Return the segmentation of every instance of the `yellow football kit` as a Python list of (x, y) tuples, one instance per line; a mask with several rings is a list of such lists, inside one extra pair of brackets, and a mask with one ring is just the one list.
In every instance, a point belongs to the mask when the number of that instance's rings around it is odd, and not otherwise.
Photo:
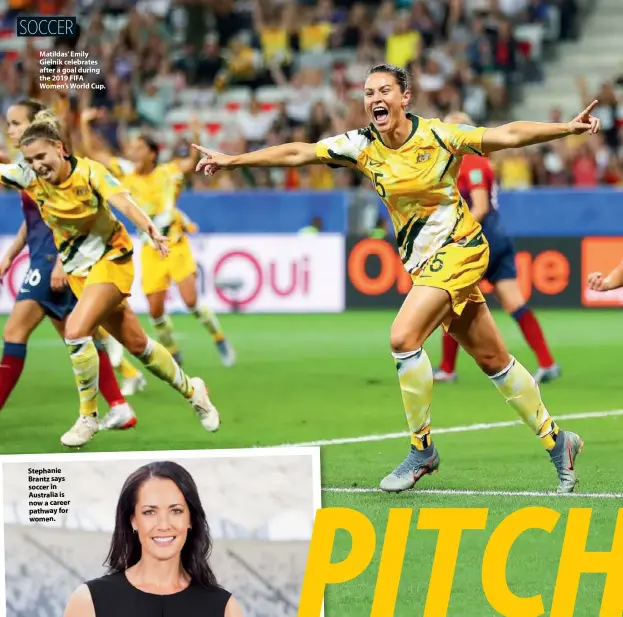
[(163, 258), (159, 251), (148, 243), (144, 243), (141, 254), (142, 282), (143, 291), (147, 295), (168, 290), (172, 281), (178, 284), (196, 272), (197, 268), (186, 234), (186, 229), (183, 214), (174, 206), (184, 185), (184, 175), (178, 163), (174, 161), (159, 165), (148, 174), (138, 174), (130, 161), (118, 158), (112, 158), (108, 166), (111, 172), (127, 186), (140, 207), (152, 220), (160, 233), (168, 237), (170, 251), (168, 256)]
[(45, 223), (51, 228), (56, 246), (73, 292), (78, 298), (86, 285), (105, 282), (112, 283), (125, 295), (130, 295), (134, 274), (132, 258), (133, 248), (129, 235), (122, 223), (118, 221), (108, 205), (108, 200), (115, 195), (127, 193), (127, 189), (100, 164), (92, 160), (68, 156), (72, 169), (69, 178), (57, 186), (37, 176), (29, 165), (24, 162), (0, 166), (0, 184), (25, 191), (37, 204)]
[(370, 179), (389, 212), (395, 230), (399, 253), (405, 267), (412, 277), (414, 285), (435, 287), (446, 290), (451, 298), (454, 315), (460, 315), (468, 302), (485, 302), (478, 285), (488, 266), (489, 248), (480, 226), (461, 197), (456, 182), (462, 154), (481, 154), (482, 140), (485, 129), (462, 125), (450, 125), (436, 119), (430, 120), (409, 114), (413, 129), (401, 148), (393, 149), (386, 146), (377, 130), (372, 126), (325, 139), (316, 144), (316, 153), (319, 159), (331, 165), (341, 165), (357, 169)]

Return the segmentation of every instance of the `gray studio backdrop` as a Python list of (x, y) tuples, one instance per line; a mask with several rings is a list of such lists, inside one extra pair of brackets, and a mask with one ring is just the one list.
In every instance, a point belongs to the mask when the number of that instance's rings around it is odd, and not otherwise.
[[(220, 583), (239, 599), (247, 617), (292, 617), (296, 615), (313, 523), (314, 509), (314, 484), (312, 455), (275, 455), (171, 459), (185, 466), (197, 483), (214, 537), (212, 564)], [(87, 460), (57, 463), (53, 460), (45, 463), (3, 463), (7, 617), (61, 617), (68, 598), (76, 587), (84, 581), (105, 574), (102, 565), (107, 553), (114, 524), (114, 512), (121, 486), (128, 475), (141, 465), (155, 459), (100, 461)], [(28, 470), (32, 468), (60, 468), (65, 481), (60, 488), (71, 502), (68, 513), (58, 516), (55, 523), (31, 523), (29, 519)]]

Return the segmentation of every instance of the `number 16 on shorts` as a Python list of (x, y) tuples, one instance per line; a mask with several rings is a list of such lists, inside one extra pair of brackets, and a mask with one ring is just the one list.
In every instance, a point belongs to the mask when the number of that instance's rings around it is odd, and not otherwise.
[(33, 287), (37, 287), (41, 281), (41, 274), (39, 268), (32, 269), (31, 267), (27, 272), (25, 276), (24, 280), (22, 284), (22, 287), (28, 286)]

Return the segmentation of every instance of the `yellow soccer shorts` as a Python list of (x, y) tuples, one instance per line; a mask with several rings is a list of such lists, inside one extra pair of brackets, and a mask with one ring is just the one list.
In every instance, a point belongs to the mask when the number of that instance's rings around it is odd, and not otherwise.
[(190, 243), (187, 237), (183, 237), (179, 242), (170, 246), (169, 254), (165, 257), (156, 249), (148, 245), (143, 246), (141, 255), (142, 283), (143, 292), (147, 295), (168, 291), (172, 281), (178, 284), (197, 272), (197, 267), (191, 251)]
[(424, 286), (433, 287), (445, 290), (450, 296), (453, 313), (443, 321), (444, 329), (448, 329), (452, 320), (461, 315), (465, 307), (469, 302), (484, 303), (485, 299), (479, 287), (479, 283), (483, 278), (489, 263), (489, 245), (480, 231), (475, 237), (446, 245), (433, 254), (420, 270), (412, 274), (413, 286)]
[(112, 283), (126, 297), (131, 296), (131, 290), (134, 278), (134, 264), (131, 255), (113, 261), (102, 259), (94, 264), (86, 277), (82, 277), (73, 275), (68, 275), (68, 282), (74, 294), (79, 299), (83, 291), (87, 286), (100, 283)]

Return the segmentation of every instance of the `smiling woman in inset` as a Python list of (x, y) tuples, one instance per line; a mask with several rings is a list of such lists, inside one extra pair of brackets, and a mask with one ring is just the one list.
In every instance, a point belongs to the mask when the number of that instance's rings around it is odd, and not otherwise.
[(212, 544), (206, 516), (194, 480), (184, 468), (174, 462), (154, 462), (140, 468), (128, 477), (122, 489), (117, 506), (115, 528), (107, 560), (108, 574), (80, 586), (72, 596), (63, 617), (178, 617), (243, 617), (242, 609), (231, 593), (219, 586), (209, 563)]

